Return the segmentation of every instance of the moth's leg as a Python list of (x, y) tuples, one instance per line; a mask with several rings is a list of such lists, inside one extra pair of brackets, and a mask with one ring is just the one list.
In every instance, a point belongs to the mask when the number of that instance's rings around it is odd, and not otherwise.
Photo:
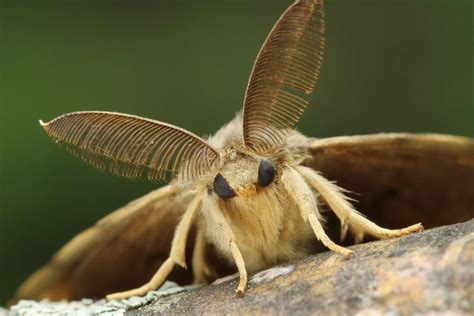
[(351, 256), (353, 252), (346, 248), (340, 246), (336, 244), (328, 237), (323, 228), (320, 221), (321, 217), (317, 208), (317, 202), (313, 193), (301, 175), (290, 166), (285, 167), (281, 178), (285, 189), (297, 204), (300, 210), (300, 213), (305, 222), (309, 221), (310, 224), (318, 240), (319, 240), (328, 248), (347, 257)]
[(220, 233), (223, 239), (228, 243), (233, 257), (237, 267), (240, 278), (238, 288), (237, 286), (236, 295), (239, 297), (243, 296), (244, 294), (247, 283), (247, 273), (242, 255), (235, 241), (235, 237), (233, 233), (227, 220), (219, 208), (216, 200), (212, 198), (207, 198), (207, 210), (210, 214), (210, 215), (216, 223)]
[(152, 278), (149, 282), (138, 288), (122, 292), (113, 293), (106, 296), (107, 300), (117, 300), (126, 299), (133, 296), (141, 296), (145, 295), (148, 291), (153, 290), (159, 287), (165, 281), (166, 277), (170, 274), (174, 267), (175, 263), (171, 257), (167, 257), (169, 258), (161, 265), (159, 269)]
[(325, 200), (341, 222), (341, 240), (345, 239), (348, 229), (354, 234), (356, 244), (361, 242), (365, 234), (367, 234), (379, 239), (403, 236), (414, 232), (423, 230), (422, 224), (420, 223), (401, 229), (387, 229), (379, 226), (367, 219), (358, 212), (357, 212), (344, 194), (344, 190), (311, 169), (303, 166), (298, 166), (297, 170), (304, 178)]
[(234, 241), (230, 242), (231, 251), (237, 266), (239, 274), (240, 280), (239, 278), (239, 283), (236, 292), (237, 297), (241, 297), (244, 295), (247, 283), (247, 272), (246, 270), (244, 261), (242, 256), (238, 247)]
[(202, 229), (198, 229), (196, 235), (195, 243), (193, 251), (192, 262), (192, 266), (194, 278), (193, 283), (196, 284), (207, 283), (209, 278), (217, 277), (217, 275), (213, 268), (210, 266), (206, 256), (206, 250), (207, 246), (205, 233)]
[(149, 282), (138, 288), (122, 292), (115, 293), (105, 296), (109, 300), (114, 300), (125, 299), (134, 296), (144, 296), (148, 291), (158, 289), (164, 282), (173, 269), (176, 263), (186, 269), (185, 254), (186, 240), (197, 213), (201, 206), (203, 193), (198, 193), (188, 206), (176, 229), (171, 248), (170, 255), (166, 261), (161, 266)]

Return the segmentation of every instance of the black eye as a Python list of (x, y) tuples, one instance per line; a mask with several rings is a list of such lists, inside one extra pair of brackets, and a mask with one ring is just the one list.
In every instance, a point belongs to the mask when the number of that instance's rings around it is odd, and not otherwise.
[(231, 198), (235, 196), (235, 193), (226, 180), (221, 174), (218, 174), (214, 179), (214, 184), (213, 182), (214, 190), (220, 198)]
[(275, 175), (275, 169), (270, 161), (266, 160), (261, 160), (259, 165), (258, 176), (258, 182), (261, 187), (265, 187), (272, 183), (274, 179)]

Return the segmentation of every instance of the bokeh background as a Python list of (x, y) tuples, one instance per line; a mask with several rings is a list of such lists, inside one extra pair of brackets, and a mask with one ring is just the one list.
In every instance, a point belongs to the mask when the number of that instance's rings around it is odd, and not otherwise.
[[(131, 182), (103, 174), (70, 156), (47, 137), (38, 124), (38, 119), (48, 120), (63, 113), (81, 110), (104, 110), (130, 113), (173, 123), (201, 135), (213, 133), (240, 109), (249, 73), (259, 48), (274, 22), (291, 2), (287, 0), (251, 1), (31, 1), (0, 0), (0, 305), (27, 276), (46, 261), (62, 244), (109, 212), (156, 187), (152, 184)], [(327, 0), (327, 51), (320, 81), (310, 107), (299, 125), (299, 129), (306, 134), (319, 137), (395, 131), (416, 132), (434, 132), (474, 136), (473, 59), (473, 2), (469, 0), (346, 0)]]

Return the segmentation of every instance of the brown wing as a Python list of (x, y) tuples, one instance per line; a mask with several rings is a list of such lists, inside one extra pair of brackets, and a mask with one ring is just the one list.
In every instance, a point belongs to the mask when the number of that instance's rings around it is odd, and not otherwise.
[(382, 226), (397, 228), (420, 222), (427, 228), (455, 223), (468, 220), (474, 216), (474, 139), (470, 138), (432, 134), (378, 134), (363, 136), (339, 137), (311, 141), (310, 150), (312, 157), (304, 163), (321, 172), (326, 177), (337, 182), (341, 187), (356, 193), (350, 196), (360, 202), (355, 204), (357, 209)]
[[(96, 225), (80, 233), (55, 254), (49, 263), (29, 277), (20, 287), (12, 300), (13, 303), (19, 299), (37, 299), (48, 298), (52, 300), (90, 298), (100, 298), (110, 293), (137, 287), (147, 282), (169, 254), (172, 237), (179, 218), (192, 197), (194, 193), (177, 184), (173, 183), (135, 200), (99, 221)], [(181, 269), (176, 269), (169, 279), (182, 283), (189, 283), (193, 280), (191, 273)]]

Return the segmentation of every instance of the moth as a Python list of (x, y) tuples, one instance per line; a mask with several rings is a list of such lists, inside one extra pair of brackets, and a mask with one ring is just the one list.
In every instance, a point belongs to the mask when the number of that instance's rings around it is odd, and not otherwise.
[[(79, 234), (54, 255), (50, 262), (27, 279), (17, 292), (14, 298), (55, 299), (107, 296), (108, 299), (122, 299), (158, 288), (167, 279), (185, 282), (203, 283), (236, 269), (240, 275), (236, 293), (239, 297), (245, 293), (248, 274), (276, 264), (306, 256), (322, 245), (344, 257), (350, 257), (354, 252), (333, 241), (326, 232), (323, 208), (334, 214), (339, 223), (341, 241), (350, 233), (357, 244), (367, 235), (380, 239), (403, 236), (424, 229), (420, 223), (399, 229), (388, 229), (375, 224), (355, 209), (346, 189), (333, 182), (337, 178), (348, 179), (362, 188), (374, 182), (372, 193), (392, 185), (401, 192), (399, 200), (411, 199), (416, 218), (416, 198), (407, 197), (405, 186), (415, 191), (416, 183), (408, 180), (412, 174), (417, 179), (428, 179), (433, 186), (443, 187), (448, 174), (459, 177), (457, 192), (465, 193), (473, 178), (474, 152), (472, 140), (461, 137), (431, 134), (420, 135), (402, 134), (388, 134), (320, 139), (306, 137), (294, 129), (308, 105), (308, 97), (314, 90), (320, 73), (325, 45), (325, 14), (323, 0), (300, 0), (294, 2), (277, 21), (264, 42), (253, 67), (246, 91), (242, 112), (210, 138), (204, 139), (182, 128), (158, 121), (127, 114), (93, 111), (68, 113), (41, 125), (47, 134), (74, 154), (93, 166), (126, 178), (161, 181), (172, 178), (169, 184), (138, 199), (105, 217), (94, 226)], [(445, 203), (468, 215), (467, 207), (453, 194)], [(417, 171), (422, 164), (435, 170), (428, 175)], [(429, 185), (420, 186), (416, 192), (427, 195)], [(419, 216), (429, 222), (432, 217)], [(388, 207), (380, 204), (380, 211)], [(430, 201), (439, 201), (433, 196)]]

